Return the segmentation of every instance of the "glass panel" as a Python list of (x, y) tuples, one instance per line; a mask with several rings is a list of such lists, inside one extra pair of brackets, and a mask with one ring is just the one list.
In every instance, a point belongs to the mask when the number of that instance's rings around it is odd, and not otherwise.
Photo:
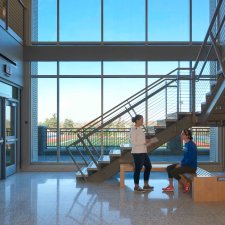
[[(119, 104), (121, 102), (125, 100), (132, 95), (139, 91), (145, 87), (145, 79), (143, 78), (118, 78), (120, 79), (114, 78), (108, 78), (104, 80), (104, 93), (103, 91), (104, 97), (104, 103), (103, 101), (104, 108), (104, 112), (105, 112)], [(129, 120), (130, 122), (130, 117)]]
[(15, 114), (15, 107), (10, 106), (6, 106), (5, 113), (6, 121), (5, 119), (6, 132), (6, 136), (13, 136), (17, 135), (15, 133), (15, 120), (14, 122)]
[(10, 98), (12, 98), (12, 86), (6, 84), (2, 82), (0, 82), (0, 97), (1, 95), (6, 96)]
[(105, 0), (104, 3), (104, 41), (145, 41), (145, 0)]
[(149, 0), (148, 8), (149, 12), (148, 17), (148, 40), (151, 41), (189, 41), (189, 0), (170, 0), (168, 5), (168, 0)]
[(192, 17), (193, 15), (192, 22), (192, 41), (203, 41), (205, 37), (207, 30), (209, 26), (209, 10), (210, 12), (209, 6), (209, 2), (211, 1), (201, 0), (192, 0)]
[[(32, 161), (57, 161), (56, 152), (56, 148), (48, 148), (48, 142), (57, 143), (57, 79), (51, 78), (33, 78), (32, 81), (32, 123)], [(51, 129), (55, 133), (50, 137), (48, 137), (48, 130)]]
[[(148, 62), (148, 75), (167, 75), (169, 73), (173, 70), (179, 67), (178, 64), (178, 62), (170, 61), (161, 61), (157, 62), (153, 61), (154, 62)], [(174, 72), (170, 75), (177, 75), (177, 72)]]
[(31, 65), (31, 75), (57, 75), (57, 62), (32, 62)]
[(101, 63), (99, 62), (60, 62), (60, 70), (59, 74), (62, 75), (101, 75)]
[(60, 0), (60, 41), (101, 41), (101, 0), (94, 0), (96, 1), (90, 0), (81, 1), (67, 0)]
[[(73, 142), (77, 139), (76, 130), (86, 124), (90, 121), (101, 115), (101, 79), (97, 78), (84, 79), (72, 78), (67, 78), (65, 79), (60, 79), (60, 161), (71, 161), (70, 157), (66, 151), (65, 147)], [(83, 153), (85, 158), (89, 161), (91, 157), (87, 157), (82, 144), (78, 144), (77, 146)], [(79, 154), (76, 155), (76, 160), (80, 161)], [(77, 149), (73, 148), (69, 150), (77, 152)], [(50, 146), (51, 142), (47, 145)]]
[(18, 99), (18, 89), (14, 87), (9, 85), (2, 82), (0, 82), (0, 96), (6, 97), (9, 98)]
[(9, 165), (14, 165), (15, 163), (15, 144), (7, 144), (5, 145), (6, 151), (6, 167), (11, 166)]
[(145, 62), (104, 62), (104, 75), (145, 75)]
[(57, 40), (57, 0), (47, 0), (49, 1), (43, 0), (33, 0), (32, 3), (32, 41), (36, 41), (35, 42), (39, 41), (56, 42)]
[(100, 116), (101, 112), (101, 80), (97, 78), (83, 79), (65, 78), (67, 79), (60, 79), (60, 123), (62, 127), (66, 119), (73, 120), (75, 127), (79, 127), (94, 119), (99, 116)]

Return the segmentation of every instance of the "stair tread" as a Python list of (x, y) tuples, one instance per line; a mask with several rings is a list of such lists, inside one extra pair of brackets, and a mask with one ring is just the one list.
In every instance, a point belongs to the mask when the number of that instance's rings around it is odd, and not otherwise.
[(157, 125), (153, 127), (156, 129), (165, 129), (166, 127), (166, 125)]
[[(85, 167), (82, 167), (81, 169), (82, 173), (79, 171), (78, 171), (74, 174), (76, 174), (76, 177), (83, 177), (84, 174), (84, 177), (88, 177), (88, 173), (86, 165)], [(82, 174), (83, 172), (83, 176)]]
[(112, 149), (114, 150), (110, 150), (109, 155), (112, 156), (121, 156), (121, 150), (119, 149)]
[(165, 121), (168, 122), (176, 122), (177, 120), (177, 118), (167, 117)]
[(98, 160), (98, 163), (105, 164), (106, 164), (110, 163), (110, 159), (109, 155), (102, 155), (104, 156), (100, 156)]
[(90, 162), (87, 168), (87, 170), (98, 170), (98, 168), (93, 161), (91, 162)]
[(129, 150), (131, 150), (131, 144), (129, 143), (124, 143), (126, 144), (122, 144), (120, 147), (122, 151)]

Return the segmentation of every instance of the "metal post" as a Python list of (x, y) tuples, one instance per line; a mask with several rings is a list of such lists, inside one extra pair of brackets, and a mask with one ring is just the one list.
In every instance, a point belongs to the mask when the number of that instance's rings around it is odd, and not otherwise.
[(167, 109), (167, 81), (164, 82), (166, 82), (165, 95), (165, 118), (167, 118), (167, 112), (168, 114)]
[(177, 115), (179, 112), (179, 94), (180, 90), (179, 77), (179, 69), (177, 72)]
[(191, 71), (191, 94), (190, 92), (191, 96), (190, 94), (191, 102), (191, 110), (192, 114), (195, 114), (195, 104), (196, 94), (195, 81), (196, 83), (195, 76), (195, 70)]

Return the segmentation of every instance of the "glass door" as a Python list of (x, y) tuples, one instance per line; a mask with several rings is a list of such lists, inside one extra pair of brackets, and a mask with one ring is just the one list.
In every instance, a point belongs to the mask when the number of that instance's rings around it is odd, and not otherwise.
[(3, 160), (3, 146), (4, 142), (3, 135), (3, 122), (2, 118), (3, 104), (3, 100), (0, 96), (0, 179), (4, 178), (3, 177), (3, 162), (2, 164)]
[(14, 100), (4, 98), (0, 98), (1, 100), (1, 119), (2, 127), (1, 125), (2, 133), (2, 148), (1, 152), (2, 154), (1, 158), (2, 164), (2, 171), (1, 171), (3, 179), (12, 174), (16, 172), (16, 155), (17, 149), (16, 151), (18, 139), (17, 138), (17, 126), (16, 128), (17, 120), (17, 102)]

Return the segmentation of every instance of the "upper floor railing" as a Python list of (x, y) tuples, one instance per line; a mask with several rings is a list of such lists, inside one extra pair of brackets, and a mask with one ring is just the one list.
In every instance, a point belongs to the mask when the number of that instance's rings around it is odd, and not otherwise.
[(6, 30), (10, 33), (20, 42), (22, 42), (24, 38), (24, 16), (26, 7), (25, 6), (22, 0), (3, 0), (1, 1), (0, 2), (0, 25)]

